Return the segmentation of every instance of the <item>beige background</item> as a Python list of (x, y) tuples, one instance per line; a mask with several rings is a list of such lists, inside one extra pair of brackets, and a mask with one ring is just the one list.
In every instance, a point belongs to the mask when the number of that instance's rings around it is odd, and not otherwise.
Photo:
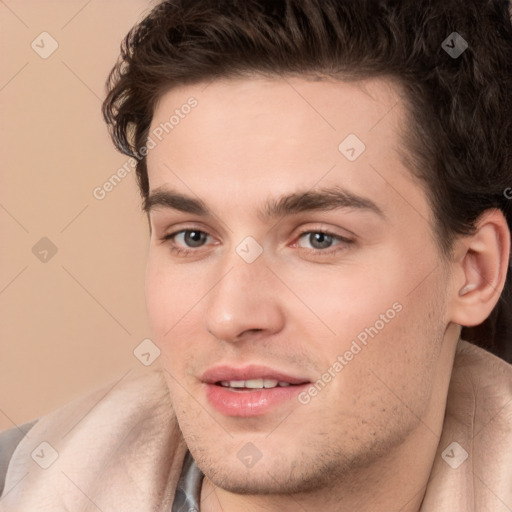
[[(1, 49), (0, 86), (1, 162), (0, 189), (0, 430), (34, 419), (95, 388), (114, 382), (140, 363), (133, 354), (134, 348), (150, 335), (146, 316), (143, 285), (148, 237), (146, 221), (139, 208), (140, 202), (133, 171), (102, 200), (93, 197), (93, 190), (109, 179), (128, 159), (113, 148), (100, 112), (105, 80), (118, 54), (120, 41), (128, 30), (154, 3), (147, 0), (0, 0), (0, 33)], [(58, 249), (53, 257), (39, 246), (41, 262), (31, 250), (42, 237), (47, 237)], [(41, 53), (51, 48), (51, 40), (41, 32), (48, 32), (59, 47), (45, 60), (31, 46), (34, 39)]]

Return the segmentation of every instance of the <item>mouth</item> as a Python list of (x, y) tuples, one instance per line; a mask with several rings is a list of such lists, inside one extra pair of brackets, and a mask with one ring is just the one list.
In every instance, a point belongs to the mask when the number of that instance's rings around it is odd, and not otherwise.
[(223, 366), (212, 368), (203, 374), (202, 379), (207, 399), (214, 408), (222, 414), (228, 416), (251, 417), (270, 413), (285, 402), (291, 401), (307, 386), (311, 383), (310, 379), (295, 376), (266, 367), (258, 366), (251, 366), (240, 368)]
[(280, 381), (273, 379), (268, 379), (258, 378), (260, 379), (221, 381), (216, 382), (215, 385), (230, 389), (231, 390), (237, 392), (250, 391), (260, 389), (272, 389), (278, 387), (285, 387), (297, 385), (289, 382), (284, 381)]

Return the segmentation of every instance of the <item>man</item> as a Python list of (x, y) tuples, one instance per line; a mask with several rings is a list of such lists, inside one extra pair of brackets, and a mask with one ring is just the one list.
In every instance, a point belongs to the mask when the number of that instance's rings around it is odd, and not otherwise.
[[(110, 389), (100, 390), (39, 419), (17, 445), (7, 471), (2, 510), (396, 511), (512, 511), (512, 367), (504, 360), (510, 356), (510, 248), (512, 160), (512, 29), (505, 1), (437, 1), (421, 7), (412, 2), (327, 0), (237, 1), (177, 0), (160, 3), (125, 39), (120, 60), (110, 76), (104, 114), (117, 148), (137, 159), (137, 175), (151, 233), (146, 282), (147, 305), (160, 365)], [(47, 469), (35, 468), (31, 458), (51, 449), (59, 456)]]

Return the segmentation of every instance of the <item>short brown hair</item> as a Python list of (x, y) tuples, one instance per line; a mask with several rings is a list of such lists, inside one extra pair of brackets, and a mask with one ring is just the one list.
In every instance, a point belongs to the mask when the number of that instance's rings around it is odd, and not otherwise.
[[(403, 88), (410, 118), (405, 142), (410, 154), (410, 170), (424, 184), (435, 218), (440, 249), (448, 256), (455, 234), (472, 234), (477, 219), (486, 209), (497, 208), (504, 212), (510, 230), (512, 225), (512, 201), (505, 192), (512, 187), (512, 27), (507, 0), (434, 0), (422, 3), (409, 0), (168, 0), (160, 3), (128, 33), (121, 46), (121, 56), (109, 75), (103, 113), (115, 145), (120, 151), (137, 159), (136, 172), (142, 198), (147, 199), (149, 188), (146, 160), (139, 152), (146, 143), (155, 105), (164, 92), (174, 87), (224, 77), (254, 75), (308, 75), (333, 77), (341, 80), (383, 76), (396, 80)], [(488, 319), (479, 327), (463, 328), (461, 336), (512, 362), (512, 282), (509, 268), (505, 288), (496, 307)], [(456, 58), (441, 44), (448, 39), (453, 46), (454, 31), (469, 46)]]

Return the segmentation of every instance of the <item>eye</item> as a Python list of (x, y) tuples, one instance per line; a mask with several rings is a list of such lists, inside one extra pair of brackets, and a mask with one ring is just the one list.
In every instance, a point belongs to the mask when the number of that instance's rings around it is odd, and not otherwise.
[(196, 230), (183, 230), (172, 235), (171, 235), (175, 240), (179, 240), (181, 236), (182, 241), (186, 246), (194, 248), (200, 247), (208, 237), (208, 234), (202, 231)]
[[(312, 247), (310, 252), (328, 254), (347, 247), (345, 246), (353, 243), (353, 241), (340, 235), (335, 234), (327, 231), (317, 230), (319, 231), (305, 231), (299, 234), (299, 239), (298, 246), (304, 248), (309, 249), (305, 247), (299, 242), (304, 239)], [(335, 247), (339, 245), (343, 246), (338, 249), (332, 249), (330, 248)]]
[(177, 255), (187, 255), (196, 252), (194, 249), (201, 247), (210, 235), (203, 231), (195, 229), (184, 229), (170, 234), (166, 235), (161, 238), (161, 242), (170, 241), (170, 248), (171, 252)]

